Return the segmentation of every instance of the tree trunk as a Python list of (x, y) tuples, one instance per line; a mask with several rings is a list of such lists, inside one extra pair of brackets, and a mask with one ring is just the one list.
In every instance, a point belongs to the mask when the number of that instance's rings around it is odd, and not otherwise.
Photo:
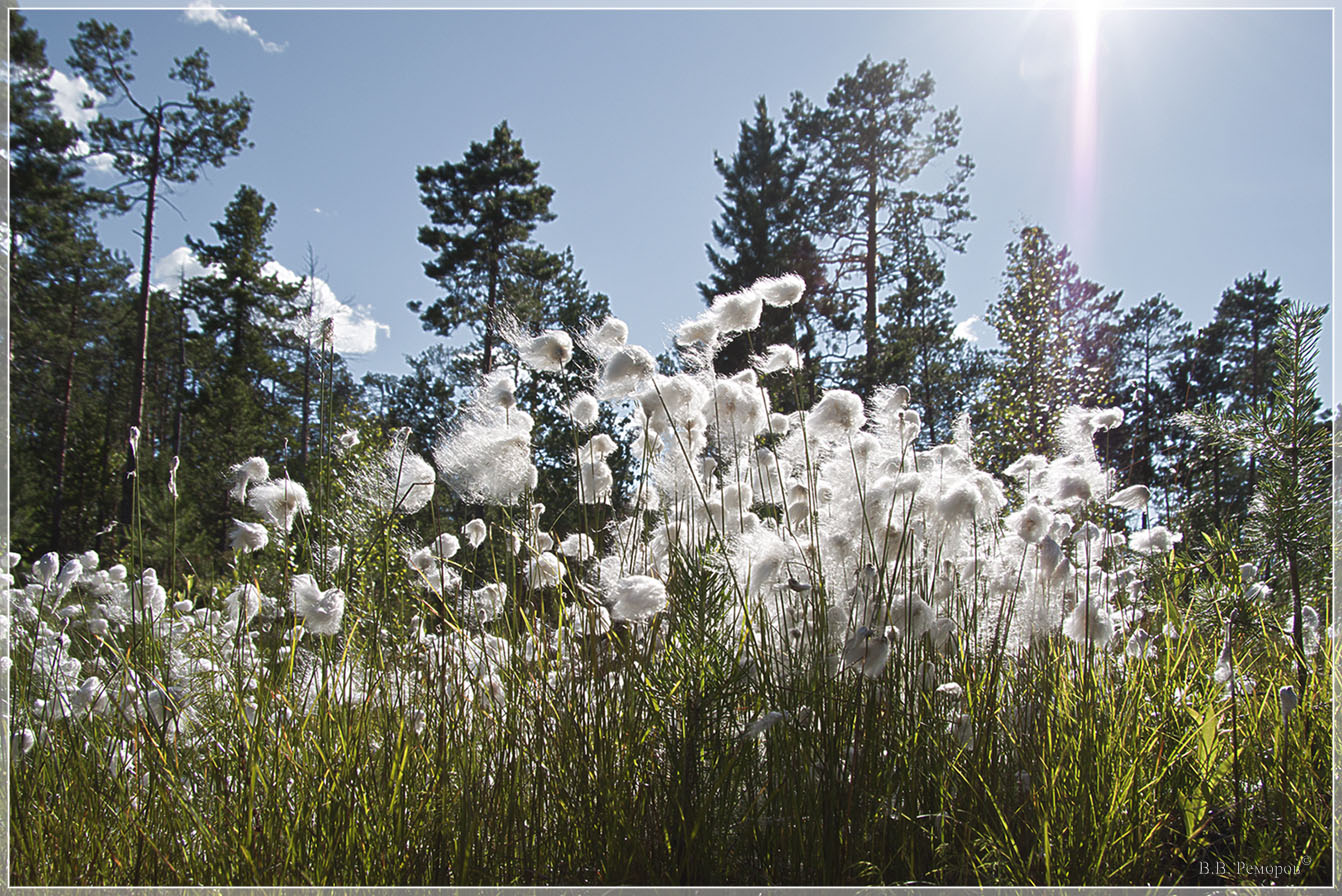
[[(135, 362), (128, 427), (140, 428), (143, 418), (145, 375), (147, 362), (150, 304), (150, 271), (152, 262), (153, 230), (157, 184), (161, 160), (162, 111), (161, 105), (156, 111), (155, 131), (150, 157), (148, 187), (146, 200), (139, 293), (137, 301), (137, 334), (138, 352)], [(121, 502), (118, 518), (123, 526), (129, 527), (133, 510), (133, 484), (131, 477), (135, 470), (135, 457), (128, 451), (124, 473)]]
[(308, 330), (304, 338), (304, 352), (301, 407), (300, 458), (300, 467), (303, 478), (307, 479), (308, 456), (310, 437), (311, 371), (312, 356), (311, 345), (311, 330), (315, 305), (315, 294), (314, 289), (316, 260), (309, 244), (308, 251), (307, 277), (308, 299), (307, 314)]
[(487, 376), (492, 370), (492, 353), (494, 341), (495, 311), (497, 301), (499, 264), (498, 253), (492, 252), (489, 271), (487, 303), (483, 339), (483, 358), (482, 371)]
[(175, 391), (171, 441), (173, 456), (181, 457), (187, 368), (186, 338), (187, 330), (185, 308), (185, 299), (179, 287), (178, 322), (178, 359), (177, 381)]
[(866, 228), (866, 243), (864, 261), (865, 290), (864, 338), (866, 343), (865, 352), (864, 390), (873, 385), (876, 377), (878, 351), (877, 284), (877, 240), (878, 186), (876, 174), (872, 172), (868, 177), (865, 208)]
[[(64, 386), (58, 437), (57, 463), (53, 499), (52, 532), (52, 547), (58, 551), (64, 550), (62, 527), (67, 463), (69, 446), (69, 428), (72, 402), (75, 358), (74, 336), (77, 320), (76, 307), (72, 302), (67, 330), (67, 342), (69, 346), (64, 373)], [(82, 281), (80, 273), (76, 271), (74, 287), (78, 291)]]

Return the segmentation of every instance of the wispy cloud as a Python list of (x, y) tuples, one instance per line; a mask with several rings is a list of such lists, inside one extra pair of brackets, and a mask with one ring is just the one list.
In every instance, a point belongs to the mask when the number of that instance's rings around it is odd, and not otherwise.
[(973, 315), (968, 318), (957, 323), (952, 334), (952, 338), (969, 342), (977, 342), (979, 337), (974, 331), (975, 326), (981, 321), (978, 315)]
[(229, 13), (223, 8), (215, 5), (211, 0), (193, 0), (184, 12), (184, 19), (193, 24), (206, 24), (213, 25), (226, 32), (242, 33), (258, 41), (263, 50), (268, 53), (278, 53), (283, 51), (286, 45), (277, 44), (262, 38), (243, 16)]
[[(339, 300), (329, 285), (320, 278), (313, 278), (313, 306), (311, 316), (302, 318), (290, 325), (294, 332), (316, 344), (319, 340), (324, 322), (328, 319), (332, 320), (334, 349), (342, 355), (365, 354), (376, 350), (378, 334), (389, 335), (390, 328), (371, 317), (367, 309), (350, 306)], [(184, 279), (220, 274), (218, 267), (204, 267), (187, 246), (181, 246), (158, 260), (151, 269), (151, 282), (156, 287), (176, 296)], [(278, 262), (270, 261), (261, 269), (264, 275), (277, 277), (284, 282), (301, 282), (302, 276)], [(305, 303), (305, 294), (299, 297)]]

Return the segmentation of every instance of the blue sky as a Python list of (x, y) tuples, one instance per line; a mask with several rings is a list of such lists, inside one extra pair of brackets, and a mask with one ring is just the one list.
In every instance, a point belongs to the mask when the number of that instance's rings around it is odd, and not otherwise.
[[(353, 371), (405, 371), (402, 359), (433, 342), (405, 302), (436, 297), (415, 233), (427, 220), (415, 184), (415, 167), (455, 160), (506, 118), (554, 192), (555, 221), (538, 228), (537, 239), (556, 251), (570, 245), (592, 288), (605, 293), (637, 341), (657, 350), (671, 327), (702, 309), (695, 284), (710, 274), (704, 251), (722, 183), (712, 166), (714, 150), (728, 157), (758, 95), (778, 114), (795, 90), (817, 101), (864, 57), (908, 60), (911, 71), (933, 73), (937, 107), (957, 106), (963, 125), (960, 150), (974, 157), (968, 251), (947, 259), (947, 284), (958, 300), (958, 319), (980, 316), (1000, 288), (1005, 246), (1021, 223), (1038, 224), (1071, 248), (1083, 275), (1123, 294), (1126, 307), (1160, 291), (1199, 326), (1234, 279), (1265, 269), (1296, 299), (1326, 305), (1332, 295), (1333, 19), (1330, 10), (1107, 10), (1087, 15), (1072, 8), (827, 10), (378, 11), (244, 8), (185, 15), (182, 10), (123, 11), (83, 3), (79, 12), (24, 8), (60, 69), (77, 22), (95, 13), (135, 33), (137, 85), (159, 91), (172, 58), (205, 46), (220, 93), (245, 92), (254, 102), (250, 149), (201, 182), (178, 189), (158, 218), (155, 258), (168, 258), (187, 234), (204, 239), (240, 184), (251, 184), (279, 208), (272, 240), (278, 262), (299, 271), (310, 243), (333, 296), (351, 308), (348, 347), (375, 349), (347, 356)], [(106, 241), (128, 252), (136, 249), (131, 220), (107, 222)]]

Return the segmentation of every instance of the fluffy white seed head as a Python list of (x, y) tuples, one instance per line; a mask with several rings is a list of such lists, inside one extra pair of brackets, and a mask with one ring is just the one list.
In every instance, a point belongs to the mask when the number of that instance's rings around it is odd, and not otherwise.
[(594, 425), (597, 421), (599, 414), (599, 405), (595, 396), (584, 392), (576, 396), (571, 403), (569, 409), (569, 416), (576, 425), (586, 427)]
[(612, 354), (604, 366), (598, 389), (598, 396), (609, 399), (622, 398), (633, 394), (643, 382), (652, 378), (656, 372), (656, 362), (650, 353), (640, 346), (625, 346)]
[(800, 359), (795, 349), (787, 345), (777, 344), (771, 346), (762, 354), (752, 359), (752, 365), (759, 376), (783, 371), (800, 369), (801, 365)]
[(234, 519), (229, 535), (230, 548), (235, 552), (254, 552), (262, 549), (268, 544), (269, 538), (268, 531), (263, 524), (247, 522)]
[(574, 533), (567, 536), (561, 541), (558, 549), (560, 554), (575, 561), (582, 562), (592, 558), (596, 553), (595, 543), (591, 537), (582, 533)]
[(484, 541), (487, 535), (487, 527), (485, 523), (482, 519), (476, 518), (469, 521), (463, 528), (462, 533), (466, 540), (468, 545), (473, 549), (478, 548), (480, 544)]
[(665, 585), (659, 580), (645, 575), (632, 575), (621, 578), (612, 588), (608, 596), (610, 618), (614, 621), (645, 622), (663, 609), (668, 601)]
[(381, 497), (387, 508), (395, 512), (409, 515), (419, 511), (431, 501), (437, 477), (433, 468), (424, 458), (413, 452), (393, 446), (386, 451), (383, 458), (385, 481), (383, 493)]
[(712, 345), (717, 339), (720, 331), (720, 327), (716, 317), (709, 312), (705, 313), (684, 322), (678, 327), (675, 339), (676, 343), (683, 347), (689, 347), (697, 344)]
[(754, 330), (759, 326), (763, 304), (762, 297), (751, 288), (743, 291), (717, 296), (714, 300), (709, 312), (717, 324), (720, 331), (725, 334)]
[(458, 540), (454, 535), (445, 532), (436, 537), (430, 546), (434, 556), (441, 560), (449, 560), (457, 554), (460, 546)]
[(553, 552), (545, 551), (532, 558), (526, 563), (526, 570), (529, 587), (536, 589), (554, 587), (560, 583), (563, 570), (563, 564)]
[(248, 505), (268, 522), (286, 532), (290, 531), (297, 515), (310, 513), (311, 508), (307, 492), (301, 484), (288, 479), (275, 479), (259, 483), (253, 487), (247, 501)]
[(821, 438), (839, 438), (856, 433), (866, 422), (862, 401), (856, 394), (846, 390), (827, 390), (806, 417), (806, 429), (811, 436)]
[(225, 600), (225, 615), (230, 629), (234, 631), (245, 627), (258, 615), (261, 606), (262, 594), (255, 584), (247, 583), (242, 585), (229, 594)]
[(799, 302), (805, 291), (805, 282), (802, 277), (796, 274), (788, 274), (781, 277), (773, 278), (761, 278), (752, 285), (752, 291), (760, 295), (764, 303), (776, 307), (787, 307)]
[(294, 576), (290, 592), (291, 605), (296, 615), (302, 618), (305, 629), (317, 635), (334, 635), (339, 631), (346, 605), (346, 595), (338, 587), (323, 591), (309, 573)]
[(522, 362), (532, 369), (541, 372), (559, 372), (566, 366), (573, 356), (573, 342), (571, 337), (561, 330), (549, 330), (529, 340), (523, 341), (517, 347)]
[(253, 483), (262, 482), (270, 478), (268, 463), (263, 457), (252, 457), (231, 467), (229, 472), (232, 482), (232, 486), (229, 492), (229, 497), (241, 503), (246, 501), (248, 486)]
[(1109, 499), (1108, 503), (1113, 506), (1130, 511), (1142, 511), (1150, 501), (1151, 493), (1147, 486), (1138, 484), (1127, 487), (1112, 495)]
[(609, 317), (591, 329), (583, 336), (583, 344), (594, 357), (603, 362), (626, 346), (629, 333), (627, 324), (618, 318)]
[(1167, 553), (1172, 550), (1175, 544), (1182, 540), (1182, 533), (1173, 532), (1162, 526), (1156, 526), (1151, 528), (1132, 533), (1128, 540), (1128, 547), (1138, 554), (1150, 555)]

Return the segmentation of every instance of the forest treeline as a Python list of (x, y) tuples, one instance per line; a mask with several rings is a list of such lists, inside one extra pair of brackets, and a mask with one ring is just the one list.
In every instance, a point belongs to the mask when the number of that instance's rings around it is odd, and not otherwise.
[[(590, 287), (572, 251), (548, 248), (534, 238), (554, 195), (506, 121), (459, 155), (414, 171), (427, 217), (416, 237), (433, 255), (423, 269), (437, 296), (409, 303), (442, 342), (407, 360), (409, 373), (352, 376), (334, 344), (332, 321), (321, 319), (314, 249), (298, 282), (277, 276), (269, 237), (280, 211), (255, 188), (242, 184), (214, 222), (192, 222), (187, 246), (207, 271), (162, 290), (151, 282), (154, 223), (169, 189), (183, 190), (239, 153), (275, 151), (246, 139), (252, 100), (217, 88), (203, 49), (177, 60), (169, 76), (175, 93), (155, 97), (137, 87), (131, 32), (93, 20), (80, 25), (65, 64), (109, 100), (83, 132), (62, 119), (53, 101), (46, 42), (11, 11), (10, 159), (11, 185), (11, 539), (19, 553), (119, 550), (138, 526), (151, 544), (170, 528), (185, 571), (214, 569), (228, 559), (227, 469), (256, 454), (300, 481), (315, 479), (341, 439), (385, 440), (404, 428), (422, 452), (485, 372), (517, 362), (515, 344), (552, 327), (576, 334), (610, 315), (610, 300)], [(771, 397), (782, 412), (810, 406), (824, 389), (842, 387), (863, 394), (883, 382), (908, 386), (927, 447), (950, 440), (962, 419), (994, 436), (977, 447), (984, 468), (997, 472), (1024, 453), (1050, 453), (1063, 409), (1075, 404), (1123, 409), (1124, 425), (1105, 436), (1102, 462), (1153, 491), (1144, 525), (1162, 521), (1189, 533), (1233, 528), (1246, 517), (1259, 473), (1254, 455), (1180, 425), (1179, 414), (1263, 406), (1274, 383), (1274, 334), (1288, 301), (1277, 276), (1253, 270), (1226, 286), (1210, 322), (1196, 328), (1165, 296), (1133, 297), (1086, 278), (1059, 237), (1034, 224), (1021, 225), (1005, 250), (1002, 288), (985, 313), (1000, 346), (987, 351), (957, 331), (956, 296), (944, 273), (948, 254), (965, 252), (971, 231), (972, 158), (961, 150), (958, 112), (934, 105), (934, 80), (906, 65), (867, 58), (819, 101), (794, 93), (776, 116), (762, 96), (741, 126), (736, 151), (712, 161), (722, 180), (718, 219), (706, 223), (708, 274), (697, 288), (707, 305), (766, 276), (798, 273), (808, 284), (804, 300), (787, 307), (765, 306), (761, 328), (717, 353), (719, 373), (741, 371), (772, 344), (793, 345), (802, 358), (801, 373)], [(557, 515), (575, 506), (572, 444), (539, 445), (537, 498)], [(517, 403), (542, 422), (566, 418), (581, 376), (518, 377)], [(134, 215), (140, 243), (104, 246), (96, 222), (107, 215)], [(85, 176), (87, 158), (97, 155), (116, 171), (116, 187), (96, 188)], [(676, 337), (681, 346), (706, 337), (691, 320)], [(682, 361), (674, 345), (659, 360), (669, 370)]]

